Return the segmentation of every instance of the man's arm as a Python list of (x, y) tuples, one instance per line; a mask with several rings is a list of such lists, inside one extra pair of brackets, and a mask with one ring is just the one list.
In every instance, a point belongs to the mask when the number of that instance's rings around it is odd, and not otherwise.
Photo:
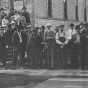
[(62, 42), (58, 40), (58, 33), (56, 33), (55, 39), (57, 44), (60, 44), (58, 45), (64, 44)]

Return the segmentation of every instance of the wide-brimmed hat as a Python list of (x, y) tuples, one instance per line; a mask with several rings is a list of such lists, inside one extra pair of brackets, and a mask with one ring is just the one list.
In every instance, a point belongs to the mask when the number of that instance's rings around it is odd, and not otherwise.
[(64, 28), (64, 25), (60, 25), (59, 28)]
[(56, 29), (63, 28), (64, 28), (64, 25), (58, 25), (57, 24)]
[(50, 26), (51, 28), (52, 24), (51, 23), (47, 23), (46, 26), (46, 27)]

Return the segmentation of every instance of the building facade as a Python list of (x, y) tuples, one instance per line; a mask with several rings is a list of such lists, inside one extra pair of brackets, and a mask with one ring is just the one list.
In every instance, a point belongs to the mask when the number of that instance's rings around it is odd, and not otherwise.
[(86, 22), (84, 21), (88, 22), (88, 0), (35, 0), (35, 14), (36, 22), (34, 23), (39, 24), (46, 24), (47, 22), (51, 22), (53, 24), (57, 25), (62, 23), (66, 24), (70, 22), (78, 23), (81, 22)]
[(77, 23), (79, 22), (88, 21), (88, 0), (0, 0), (0, 5), (1, 7), (5, 6), (4, 7), (9, 9), (10, 8), (20, 9), (24, 6), (28, 7), (27, 8), (27, 9), (31, 15), (31, 19), (33, 23), (33, 24), (37, 25), (41, 25), (44, 24), (44, 25), (48, 22), (50, 22), (55, 25), (60, 25), (58, 24), (66, 23), (64, 24), (71, 22)]

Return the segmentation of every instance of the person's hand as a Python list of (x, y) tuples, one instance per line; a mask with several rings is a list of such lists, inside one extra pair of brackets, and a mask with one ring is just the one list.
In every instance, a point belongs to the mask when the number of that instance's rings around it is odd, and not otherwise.
[(27, 52), (25, 52), (25, 56), (23, 57), (27, 58), (28, 57)]
[(8, 48), (8, 45), (4, 46), (7, 48)]

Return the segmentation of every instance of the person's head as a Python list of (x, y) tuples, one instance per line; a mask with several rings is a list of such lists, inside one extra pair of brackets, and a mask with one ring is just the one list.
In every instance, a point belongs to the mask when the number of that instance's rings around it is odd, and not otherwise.
[(45, 26), (43, 24), (41, 27), (41, 31), (44, 31), (45, 30)]
[(14, 8), (12, 8), (11, 7), (10, 12), (14, 12)]
[(58, 32), (59, 31), (59, 27), (58, 24), (55, 28), (55, 31)]
[(75, 26), (72, 22), (69, 26), (72, 30)]
[(28, 9), (25, 7), (24, 7), (22, 8), (22, 12), (24, 12)]
[(16, 27), (16, 23), (13, 19), (10, 24), (11, 25), (11, 29), (14, 29)]
[(2, 8), (1, 7), (0, 12), (3, 12), (4, 10), (4, 8)]
[(82, 21), (79, 25), (80, 29), (84, 28), (84, 23)]
[(6, 9), (2, 8), (1, 7), (0, 12), (3, 16), (5, 14), (5, 10)]
[(18, 11), (18, 13), (21, 17), (22, 15), (22, 11)]
[(5, 19), (8, 19), (8, 15), (6, 13), (4, 16)]
[(64, 25), (60, 25), (59, 27), (59, 31), (62, 32), (64, 31)]
[(52, 26), (50, 23), (47, 23), (46, 26), (48, 30), (50, 30)]
[(79, 31), (80, 30), (80, 26), (78, 25), (76, 25), (75, 28), (75, 30)]
[(15, 15), (18, 14), (18, 11), (16, 10), (14, 11)]

